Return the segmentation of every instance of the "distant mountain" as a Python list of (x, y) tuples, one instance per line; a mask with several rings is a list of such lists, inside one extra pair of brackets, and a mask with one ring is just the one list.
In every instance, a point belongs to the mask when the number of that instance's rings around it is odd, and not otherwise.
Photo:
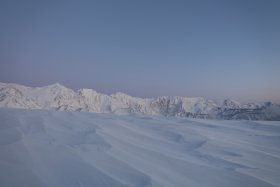
[(197, 118), (220, 119), (233, 119), (256, 120), (280, 120), (280, 105), (271, 102), (242, 104), (236, 101), (230, 100), (212, 100), (201, 98), (194, 98), (174, 96), (161, 96), (154, 98), (139, 98), (130, 96), (120, 92), (110, 95), (102, 94), (90, 89), (82, 89), (75, 91), (57, 83), (49, 86), (32, 88), (16, 84), (12, 84), (0, 83), (0, 107), (34, 109), (53, 109), (63, 111), (80, 111), (104, 113), (127, 114), (158, 115), (174, 117), (188, 117)]

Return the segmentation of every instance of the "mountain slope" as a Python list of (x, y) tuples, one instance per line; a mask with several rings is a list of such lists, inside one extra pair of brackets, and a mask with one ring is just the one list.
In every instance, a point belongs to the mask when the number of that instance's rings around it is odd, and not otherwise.
[(102, 94), (90, 89), (82, 89), (75, 91), (57, 83), (49, 86), (33, 88), (15, 84), (0, 83), (0, 107), (34, 109), (52, 109), (64, 111), (82, 111), (104, 113), (127, 114), (160, 115), (174, 117), (212, 118), (215, 119), (235, 119), (258, 120), (280, 120), (280, 106), (271, 102), (257, 104), (253, 103), (247, 104), (242, 104), (236, 101), (227, 99), (218, 101), (201, 98), (194, 98), (174, 96), (161, 96), (154, 98), (139, 98), (130, 96), (120, 92), (110, 95)]

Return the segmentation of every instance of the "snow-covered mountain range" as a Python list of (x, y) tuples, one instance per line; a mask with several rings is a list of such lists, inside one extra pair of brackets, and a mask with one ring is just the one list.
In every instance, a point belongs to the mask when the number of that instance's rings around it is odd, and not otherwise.
[(102, 94), (90, 89), (82, 89), (75, 91), (57, 83), (55, 84), (43, 87), (36, 87), (34, 88), (16, 84), (4, 83), (0, 83), (0, 107), (34, 109), (53, 109), (63, 111), (80, 111), (104, 113), (127, 114), (158, 115), (178, 117), (208, 118), (211, 119), (233, 119), (266, 120), (280, 120), (280, 105), (271, 102), (242, 104), (238, 102), (229, 99), (223, 100), (213, 100), (201, 98), (195, 98), (175, 96), (161, 96), (154, 98), (139, 98), (130, 96), (120, 92), (110, 95)]

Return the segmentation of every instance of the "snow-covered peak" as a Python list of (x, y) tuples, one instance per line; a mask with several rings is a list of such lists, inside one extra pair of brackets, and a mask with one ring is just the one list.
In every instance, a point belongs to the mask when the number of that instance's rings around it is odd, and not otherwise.
[(62, 87), (66, 87), (62, 85), (61, 84), (57, 82), (53, 84), (51, 84), (45, 87), (55, 87), (57, 88)]
[(218, 101), (218, 102), (221, 107), (230, 109), (233, 108), (231, 109), (238, 108), (242, 108), (242, 104), (237, 101), (229, 99), (224, 99), (226, 100), (222, 100)]
[(0, 88), (0, 91), (2, 95), (10, 96), (21, 97), (23, 94), (20, 90), (15, 87), (9, 86), (5, 87)]
[(37, 109), (41, 107), (32, 99), (27, 97), (23, 94), (21, 90), (11, 85), (6, 86), (8, 87), (4, 87), (0, 88), (0, 107), (18, 108), (35, 109)]
[(94, 95), (98, 95), (98, 94), (95, 90), (91, 89), (87, 89), (83, 88), (85, 89), (81, 89), (77, 91), (79, 95), (86, 97), (92, 97)]
[(228, 99), (224, 100), (216, 101), (199, 97), (189, 98), (191, 97), (171, 96), (161, 96), (154, 98), (148, 98), (144, 99), (130, 96), (124, 93), (120, 92), (111, 95), (101, 94), (92, 89), (82, 89), (75, 91), (58, 83), (42, 87), (33, 88), (15, 84), (0, 83), (0, 107), (26, 108), (30, 109), (31, 108), (52, 109), (68, 111), (76, 111), (101, 112), (122, 114), (133, 113), (145, 115), (154, 115), (175, 116), (184, 117), (207, 118), (232, 119), (251, 119), (274, 120), (280, 120), (280, 106), (272, 103), (259, 103), (241, 104), (236, 101)]
[(72, 92), (72, 90), (58, 83), (55, 83), (53, 84), (39, 88), (40, 89), (51, 92), (55, 93), (62, 92), (66, 92), (71, 90)]

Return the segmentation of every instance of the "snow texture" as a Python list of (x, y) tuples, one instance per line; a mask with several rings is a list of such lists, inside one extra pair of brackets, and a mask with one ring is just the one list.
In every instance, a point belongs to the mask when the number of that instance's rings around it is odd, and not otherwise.
[[(142, 187), (160, 186), (173, 187), (187, 186), (196, 187), (217, 187), (221, 186), (232, 187), (271, 187), (280, 186), (280, 122), (274, 121), (251, 121), (194, 119), (154, 116), (102, 114), (83, 112), (65, 112), (50, 110), (30, 110), (2, 108), (0, 112), (0, 187), (119, 187), (127, 186)], [(85, 97), (97, 94), (91, 91), (82, 91)], [(40, 88), (36, 89), (37, 93), (41, 92)], [(113, 97), (122, 97), (122, 95), (116, 95)], [(32, 101), (26, 101), (32, 103), (36, 106)]]

